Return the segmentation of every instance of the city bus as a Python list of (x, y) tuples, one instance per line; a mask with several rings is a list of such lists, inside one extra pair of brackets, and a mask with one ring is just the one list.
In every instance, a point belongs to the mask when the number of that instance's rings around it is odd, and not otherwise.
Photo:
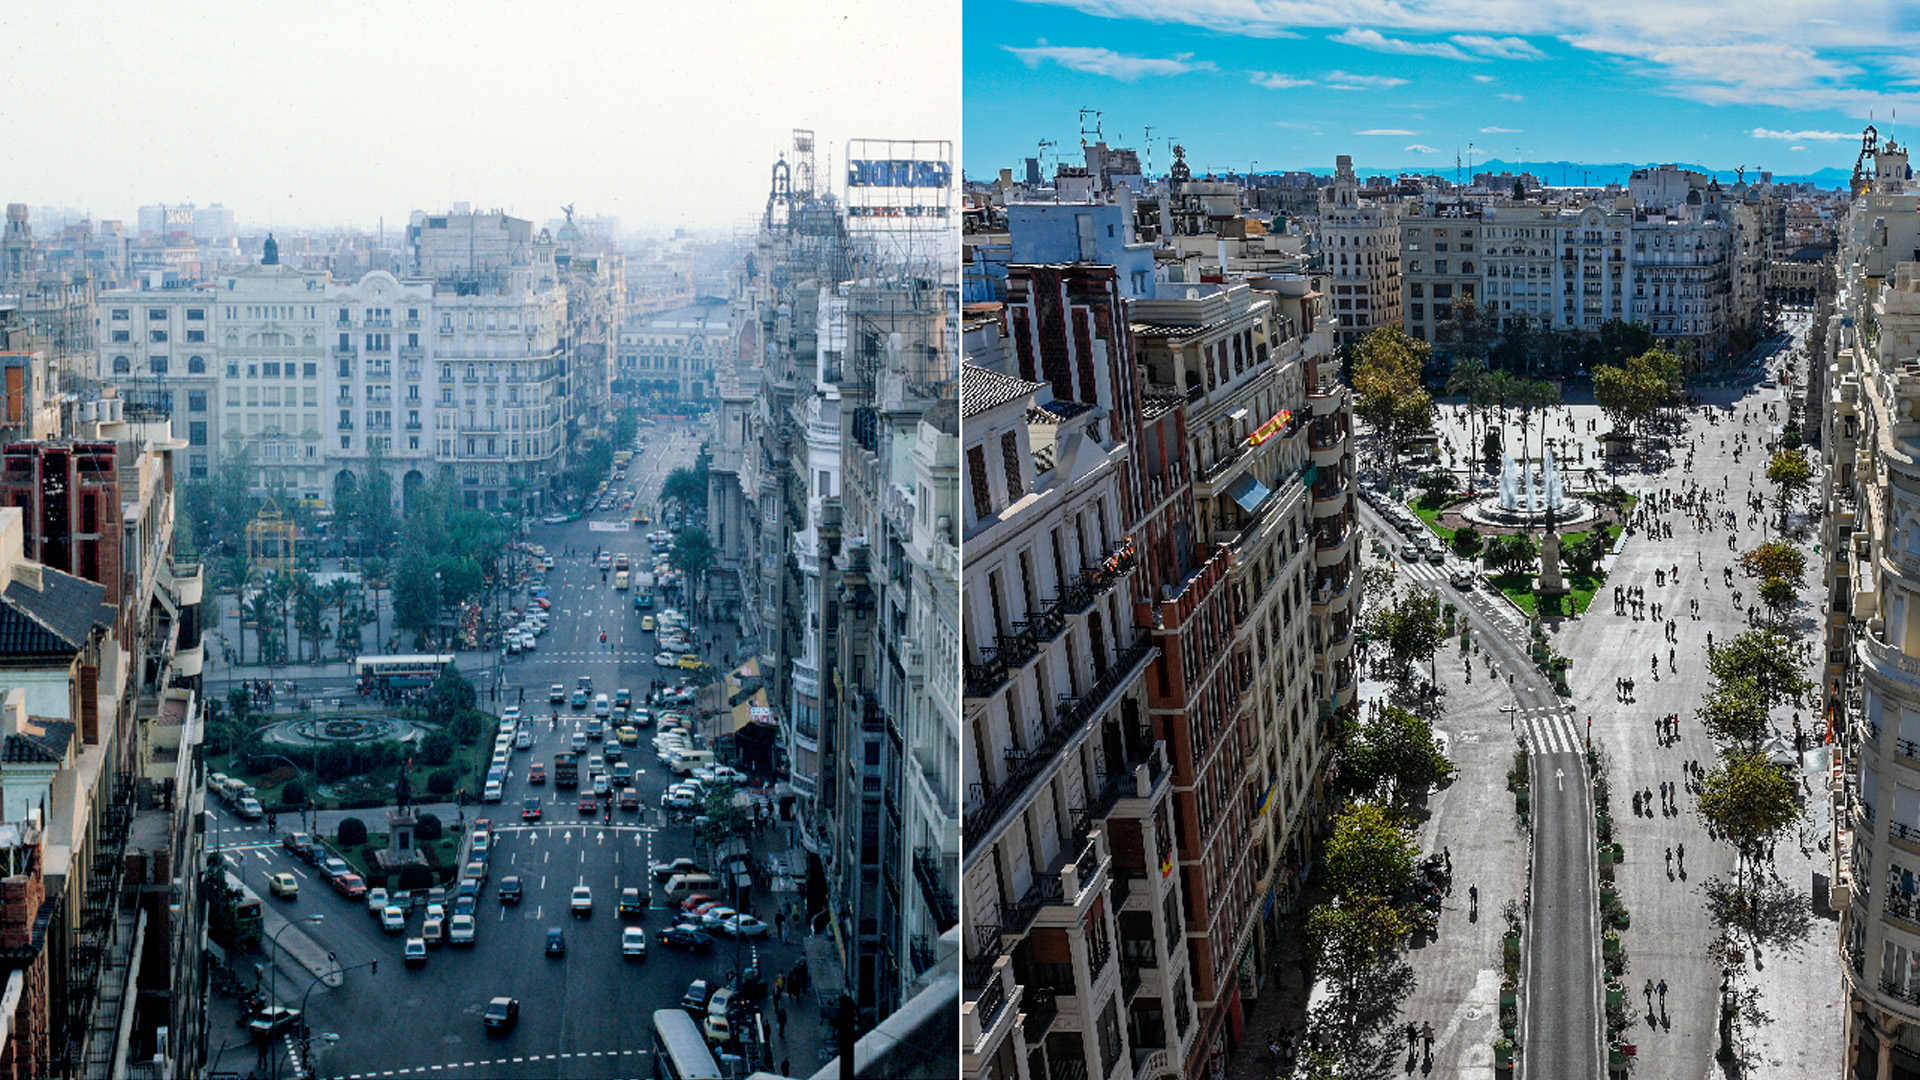
[(430, 686), (446, 668), (452, 665), (455, 657), (451, 654), (361, 656), (356, 663), (357, 684), (364, 690), (407, 689)]
[(721, 1080), (722, 1074), (701, 1031), (686, 1011), (678, 1009), (654, 1010), (652, 1040), (653, 1080)]

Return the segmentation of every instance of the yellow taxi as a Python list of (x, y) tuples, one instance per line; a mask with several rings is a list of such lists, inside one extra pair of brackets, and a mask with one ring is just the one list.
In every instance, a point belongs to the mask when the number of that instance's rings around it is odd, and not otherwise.
[(656, 630), (656, 621), (653, 615), (643, 615), (641, 622), (641, 629), (645, 632), (652, 632)]

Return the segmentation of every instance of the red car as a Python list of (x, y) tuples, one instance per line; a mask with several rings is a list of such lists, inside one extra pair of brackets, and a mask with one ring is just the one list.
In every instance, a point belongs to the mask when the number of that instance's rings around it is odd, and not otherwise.
[(682, 911), (691, 912), (698, 908), (719, 902), (707, 894), (694, 894), (684, 899), (681, 903)]
[(480, 817), (475, 820), (474, 827), (474, 832), (491, 832), (492, 826), (490, 818), (484, 817)]
[(547, 778), (547, 772), (544, 762), (535, 762), (530, 766), (527, 779), (530, 785), (545, 785)]
[(363, 899), (367, 893), (367, 888), (363, 880), (359, 875), (352, 873), (347, 873), (334, 878), (332, 883), (338, 892), (348, 899)]
[(597, 800), (589, 793), (580, 799), (578, 806), (581, 814), (589, 816), (596, 816), (598, 809)]
[(536, 604), (543, 610), (549, 610), (552, 605), (551, 601), (545, 597), (540, 597), (532, 601)]

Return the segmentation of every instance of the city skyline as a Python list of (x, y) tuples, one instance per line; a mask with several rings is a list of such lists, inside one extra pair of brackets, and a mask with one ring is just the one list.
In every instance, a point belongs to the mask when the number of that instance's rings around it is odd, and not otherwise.
[(1351, 154), (1360, 172), (1452, 173), (1457, 156), (1466, 161), (1678, 162), (1791, 176), (1851, 167), (1865, 125), (1899, 139), (1898, 108), (1920, 117), (1915, 64), (1900, 52), (1917, 34), (1912, 14), (1887, 3), (1852, 8), (1844, 25), (1804, 2), (1755, 5), (1735, 23), (1705, 9), (1634, 3), (1600, 13), (1577, 4), (1212, 4), (1172, 10), (1129, 0), (968, 0), (964, 49), (966, 161), (969, 178), (982, 181), (1032, 155), (1078, 163), (1079, 108), (1099, 109), (1102, 134), (1110, 145), (1137, 147), (1153, 171), (1165, 171), (1173, 142), (1185, 144), (1195, 173), (1329, 169), (1335, 154)]
[[(835, 169), (850, 138), (943, 138), (958, 128), (957, 7), (948, 4), (859, 2), (831, 18), (799, 9), (710, 5), (642, 11), (604, 2), (576, 7), (563, 26), (545, 28), (504, 4), (417, 3), (402, 10), (353, 3), (320, 15), (214, 0), (189, 0), (160, 9), (116, 9), (102, 3), (28, 5), (10, 13), (5, 56), (15, 161), (8, 199), (133, 222), (140, 205), (223, 202), (244, 229), (403, 228), (409, 210), (447, 210), (456, 201), (544, 222), (572, 203), (582, 217), (616, 216), (628, 230), (721, 226), (753, 214), (765, 199), (769, 169), (796, 127), (813, 127)], [(114, 82), (76, 78), (82, 59), (86, 68), (119, 73)], [(663, 46), (634, 56), (633, 41)]]

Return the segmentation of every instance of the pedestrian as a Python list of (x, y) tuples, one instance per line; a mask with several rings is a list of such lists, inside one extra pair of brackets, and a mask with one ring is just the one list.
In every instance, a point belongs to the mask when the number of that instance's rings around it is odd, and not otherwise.
[(1664, 1003), (1668, 990), (1665, 980), (1662, 978), (1657, 985), (1657, 989), (1661, 1002), (1664, 1011)]
[(1418, 1037), (1418, 1030), (1415, 1024), (1409, 1021), (1406, 1026), (1405, 1030), (1407, 1038), (1408, 1049), (1410, 1053), (1414, 1050)]
[(1422, 1023), (1421, 1034), (1424, 1044), (1424, 1048), (1427, 1055), (1431, 1057), (1431, 1050), (1435, 1037), (1435, 1032), (1430, 1021)]

